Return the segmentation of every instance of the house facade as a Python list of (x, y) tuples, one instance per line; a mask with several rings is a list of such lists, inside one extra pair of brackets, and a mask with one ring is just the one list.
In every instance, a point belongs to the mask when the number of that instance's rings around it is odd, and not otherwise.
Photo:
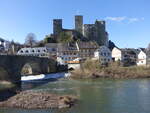
[(120, 49), (116, 47), (114, 47), (112, 51), (112, 57), (114, 61), (119, 61), (123, 60), (123, 55), (121, 49)]
[(106, 64), (112, 61), (112, 59), (111, 52), (108, 47), (104, 46), (100, 46), (100, 48), (99, 49), (95, 51), (94, 56), (94, 58), (99, 60), (101, 64)]
[(63, 43), (59, 45), (58, 46), (57, 56), (60, 60), (61, 57), (62, 61), (64, 61), (65, 64), (74, 63), (80, 63), (76, 60), (79, 59), (79, 50), (77, 48), (76, 44), (72, 43), (67, 43), (63, 44)]
[(22, 48), (18, 51), (17, 55), (30, 56), (42, 57), (46, 57), (49, 58), (49, 56), (48, 51), (46, 47), (37, 47), (35, 48)]
[(143, 50), (141, 50), (138, 55), (137, 64), (139, 66), (145, 66), (147, 63), (147, 56), (145, 51)]
[(126, 48), (122, 49), (115, 47), (114, 47), (112, 51), (112, 59), (115, 61), (119, 61), (126, 65), (127, 63), (128, 67), (130, 65), (136, 65), (136, 62), (139, 49), (138, 51), (138, 49)]
[(77, 45), (77, 47), (79, 51), (79, 57), (83, 59), (92, 58), (94, 57), (94, 53), (99, 47), (97, 43), (93, 42), (78, 42)]

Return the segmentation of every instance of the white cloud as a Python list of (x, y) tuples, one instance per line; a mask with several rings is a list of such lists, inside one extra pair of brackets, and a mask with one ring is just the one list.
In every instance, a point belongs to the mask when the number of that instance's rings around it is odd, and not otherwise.
[(107, 17), (105, 18), (106, 20), (117, 21), (119, 22), (125, 20), (126, 19), (125, 15), (124, 17)]
[(128, 23), (139, 22), (137, 21), (142, 21), (146, 18), (143, 17), (141, 18), (131, 18), (123, 16), (121, 17), (106, 17), (105, 20), (113, 21), (120, 22), (124, 21)]
[(141, 20), (138, 18), (128, 18), (129, 23), (131, 23), (136, 22)]

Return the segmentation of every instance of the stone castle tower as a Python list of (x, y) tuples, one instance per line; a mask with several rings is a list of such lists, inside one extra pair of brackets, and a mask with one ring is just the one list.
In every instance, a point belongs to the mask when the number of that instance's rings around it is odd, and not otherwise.
[(63, 30), (62, 25), (62, 19), (54, 19), (53, 22), (53, 34), (56, 39), (62, 31)]
[(53, 33), (55, 38), (56, 36), (56, 40), (57, 38), (62, 31), (63, 33), (63, 31), (68, 33), (68, 32), (72, 34), (73, 36), (76, 32), (77, 33), (81, 34), (84, 38), (91, 41), (95, 41), (101, 46), (103, 45), (108, 46), (108, 33), (106, 32), (106, 28), (105, 21), (100, 21), (96, 20), (94, 24), (83, 24), (83, 16), (81, 15), (76, 15), (75, 18), (75, 29), (63, 29), (62, 23), (62, 19), (54, 19), (53, 22)]
[(75, 18), (75, 30), (81, 34), (83, 34), (83, 16), (79, 15), (76, 15)]

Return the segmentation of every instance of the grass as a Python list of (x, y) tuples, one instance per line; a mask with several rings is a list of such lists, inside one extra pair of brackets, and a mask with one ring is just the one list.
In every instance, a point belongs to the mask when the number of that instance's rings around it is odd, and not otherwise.
[(95, 60), (96, 61), (92, 60), (87, 60), (86, 62), (82, 64), (81, 68), (72, 72), (72, 76), (70, 77), (78, 79), (87, 78), (101, 78), (99, 77), (104, 78), (149, 78), (150, 76), (150, 67), (146, 66), (138, 66), (124, 67), (120, 66), (120, 63), (119, 62), (115, 62), (111, 63), (106, 66), (104, 66), (100, 65), (99, 61)]

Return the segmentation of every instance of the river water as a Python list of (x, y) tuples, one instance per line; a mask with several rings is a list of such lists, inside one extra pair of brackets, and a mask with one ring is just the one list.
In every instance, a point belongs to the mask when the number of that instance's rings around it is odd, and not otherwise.
[(89, 80), (72, 80), (60, 79), (62, 80), (53, 81), (28, 83), (23, 84), (23, 89), (29, 89), (35, 91), (43, 91), (60, 94), (71, 94), (79, 97), (79, 100), (77, 104), (73, 107), (69, 109), (63, 109), (59, 110), (55, 109), (45, 109), (41, 110), (37, 109), (32, 110), (16, 109), (9, 109), (3, 108), (5, 109), (0, 108), (0, 113), (150, 113), (150, 79), (133, 79), (115, 80), (109, 79)]

